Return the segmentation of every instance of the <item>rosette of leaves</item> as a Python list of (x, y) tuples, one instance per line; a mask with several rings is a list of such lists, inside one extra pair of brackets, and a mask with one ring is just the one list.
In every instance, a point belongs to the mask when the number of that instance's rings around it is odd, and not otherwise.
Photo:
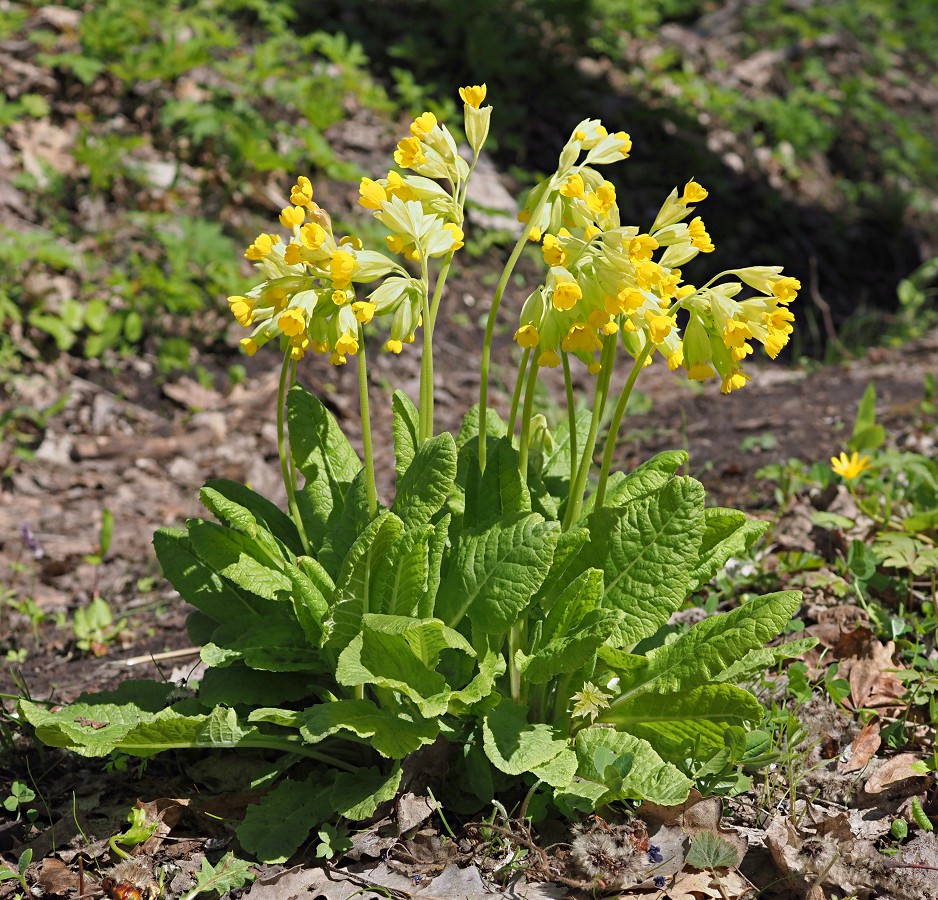
[(769, 736), (752, 727), (763, 719), (759, 702), (739, 684), (807, 648), (809, 640), (767, 648), (801, 603), (794, 591), (765, 595), (681, 632), (667, 624), (689, 595), (756, 539), (764, 528), (737, 511), (705, 507), (704, 489), (696, 480), (676, 474), (686, 455), (664, 452), (630, 474), (612, 475), (600, 510), (586, 502), (581, 520), (565, 532), (560, 528), (570, 482), (570, 436), (564, 425), (541, 441), (522, 477), (517, 453), (497, 416), (487, 416), (487, 466), (479, 474), (478, 412), (470, 411), (458, 436), (444, 433), (419, 443), (417, 409), (400, 391), (393, 398), (397, 485), (394, 503), (369, 517), (362, 464), (328, 409), (300, 387), (293, 387), (286, 402), (291, 452), (305, 483), (296, 494), (309, 551), (290, 517), (265, 498), (234, 481), (210, 481), (200, 496), (214, 520), (190, 519), (185, 529), (160, 529), (153, 541), (166, 578), (194, 608), (187, 625), (207, 668), (195, 694), (181, 699), (170, 684), (130, 681), (113, 693), (90, 695), (55, 711), (24, 699), (19, 708), (42, 741), (92, 757), (122, 752), (143, 757), (174, 748), (282, 750), (279, 783), (249, 813), (237, 833), (245, 849), (268, 861), (287, 859), (318, 824), (336, 817), (363, 821), (400, 790), (408, 756), (431, 743), (449, 741), (449, 804), (478, 809), (501, 791), (532, 790), (567, 813), (627, 798), (679, 804), (693, 787), (729, 792), (742, 786), (745, 768), (764, 762)]

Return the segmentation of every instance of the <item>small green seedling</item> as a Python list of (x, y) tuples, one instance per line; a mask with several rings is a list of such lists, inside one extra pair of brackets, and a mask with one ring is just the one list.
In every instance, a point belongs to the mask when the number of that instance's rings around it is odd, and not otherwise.
[(0, 883), (9, 880), (14, 879), (18, 880), (23, 890), (25, 895), (29, 895), (30, 891), (29, 886), (26, 880), (26, 872), (32, 860), (33, 853), (32, 849), (26, 849), (20, 856), (18, 862), (17, 871), (5, 866), (0, 866)]
[(26, 806), (36, 798), (35, 792), (24, 782), (15, 780), (10, 787), (11, 794), (3, 801), (3, 806), (8, 812), (15, 813), (18, 821), (22, 815), (32, 824), (38, 816), (38, 810)]

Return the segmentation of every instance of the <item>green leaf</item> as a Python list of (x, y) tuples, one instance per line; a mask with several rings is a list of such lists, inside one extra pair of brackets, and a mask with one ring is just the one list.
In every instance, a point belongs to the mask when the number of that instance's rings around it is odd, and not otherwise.
[[(459, 433), (456, 438), (456, 446), (460, 449), (471, 440), (479, 437), (479, 404), (474, 404), (468, 411), (462, 421)], [(500, 438), (505, 436), (507, 432), (507, 425), (493, 409), (488, 408), (486, 412), (486, 432), (489, 437)]]
[(243, 848), (263, 862), (270, 864), (285, 862), (307, 838), (311, 829), (330, 818), (335, 812), (332, 802), (333, 779), (327, 773), (321, 772), (302, 781), (285, 779), (256, 805), (248, 807), (244, 820), (236, 830), (237, 837)]
[(709, 869), (738, 866), (741, 860), (739, 853), (735, 846), (715, 832), (707, 831), (699, 831), (691, 837), (690, 846), (685, 860), (687, 864), (699, 869)]
[(564, 788), (571, 784), (576, 774), (578, 766), (578, 760), (575, 752), (568, 746), (563, 751), (546, 763), (535, 767), (531, 769), (532, 774), (542, 781), (555, 788)]
[(527, 719), (527, 710), (503, 698), (500, 704), (487, 714), (483, 722), (483, 747), (490, 761), (500, 770), (510, 775), (520, 775), (547, 764), (566, 749), (566, 741), (556, 738), (553, 726), (546, 724), (528, 724)]
[(212, 479), (207, 482), (205, 487), (248, 510), (259, 523), (287, 546), (295, 556), (302, 555), (304, 551), (295, 525), (291, 518), (280, 510), (277, 506), (262, 495), (257, 493), (241, 483), (226, 479)]
[(376, 611), (392, 615), (411, 616), (418, 615), (418, 610), (426, 601), (431, 545), (436, 533), (432, 525), (426, 524), (405, 531), (393, 545), (378, 571), (375, 581)]
[[(659, 491), (674, 477), (677, 470), (688, 461), (688, 456), (685, 451), (677, 450), (662, 451), (643, 463), (629, 474), (614, 473), (621, 476), (608, 482), (603, 507), (612, 509), (619, 508), (633, 501)], [(585, 502), (581, 519), (586, 519), (593, 511), (596, 495), (590, 495)]]
[(332, 628), (328, 643), (330, 647), (345, 647), (359, 630), (363, 614), (378, 608), (379, 595), (371, 596), (380, 586), (372, 583), (376, 572), (393, 545), (400, 538), (404, 525), (397, 516), (388, 511), (384, 511), (370, 523), (350, 548), (343, 563), (336, 585), (331, 612)]
[[(294, 614), (302, 629), (308, 643), (315, 648), (324, 644), (326, 639), (325, 622), (329, 609), (327, 597), (331, 597), (331, 591), (326, 595), (314, 581), (301, 569), (288, 569), (286, 573), (292, 585), (292, 593), (290, 599)], [(316, 563), (309, 557), (300, 557), (310, 563)], [(323, 570), (322, 574), (329, 578)]]
[(509, 436), (499, 440), (488, 457), (485, 471), (480, 479), (477, 494), (467, 486), (465, 523), (471, 527), (484, 527), (519, 513), (526, 513), (531, 511), (531, 498), (520, 471), (520, 457)]
[(818, 643), (817, 638), (804, 638), (783, 643), (773, 647), (762, 647), (751, 650), (714, 677), (715, 681), (735, 684), (746, 681), (759, 674), (770, 671), (784, 659), (799, 658)]
[(703, 531), (704, 489), (699, 482), (683, 476), (670, 480), (657, 492), (632, 501), (620, 509), (600, 509), (589, 518), (590, 539), (579, 556), (579, 568), (595, 567), (604, 570), (605, 590), (604, 605), (622, 611), (619, 639), (623, 645), (633, 644), (655, 633), (686, 598), (688, 585), (697, 560)]
[(402, 776), (402, 768), (396, 764), (389, 775), (373, 767), (360, 769), (355, 773), (339, 773), (335, 778), (331, 798), (332, 804), (338, 814), (352, 821), (358, 821), (369, 818), (373, 815), (380, 803), (393, 799), (396, 795)]
[[(558, 489), (569, 484), (571, 464), (570, 453), (570, 431), (568, 421), (565, 417), (553, 434), (553, 447), (544, 455), (541, 471), (541, 477), (557, 496), (561, 496)], [(577, 413), (575, 423), (577, 438), (577, 464), (585, 445), (592, 416), (591, 409), (582, 409)]]
[(399, 479), (395, 499), (391, 508), (399, 517), (406, 527), (427, 523), (443, 506), (455, 483), (457, 462), (456, 448), (452, 435), (445, 432), (424, 442), (417, 450), (411, 464)]
[(395, 390), (392, 396), (392, 407), (393, 417), (392, 428), (395, 446), (395, 470), (399, 479), (411, 465), (419, 445), (419, 412), (414, 404), (402, 390)]
[[(801, 593), (790, 591), (763, 595), (727, 613), (710, 617), (697, 624), (671, 643), (650, 651), (645, 657), (631, 657), (604, 649), (599, 653), (610, 666), (623, 672), (620, 684), (622, 695), (611, 706), (626, 702), (634, 694), (650, 690), (663, 694), (679, 692), (719, 678), (721, 673), (752, 650), (762, 648), (767, 641), (779, 634), (800, 606)], [(619, 662), (625, 662), (625, 667), (619, 670)]]
[(471, 530), (461, 535), (451, 564), (440, 590), (436, 606), (437, 615), (454, 628), (468, 613), (474, 628), (486, 633), (505, 633), (517, 619), (547, 575), (559, 533), (556, 522), (546, 523), (538, 514), (528, 514), (516, 519), (497, 523), (484, 530)]
[(239, 663), (223, 669), (210, 668), (205, 671), (199, 685), (199, 701), (206, 707), (226, 706), (231, 707), (239, 706), (254, 707), (285, 703), (300, 700), (311, 695), (310, 687), (292, 673), (270, 672), (251, 669)]
[(341, 700), (313, 706), (300, 713), (300, 733), (305, 740), (311, 743), (318, 743), (330, 735), (346, 731), (365, 741), (383, 756), (400, 759), (435, 740), (439, 732), (439, 723), (434, 719), (413, 719), (403, 713), (379, 708), (369, 700)]
[(236, 531), (240, 532), (260, 548), (261, 556), (278, 561), (285, 561), (290, 565), (294, 564), (295, 556), (262, 525), (258, 523), (251, 511), (212, 488), (205, 486), (200, 492), (200, 498), (204, 506), (224, 524)]
[(867, 386), (859, 406), (851, 438), (847, 445), (850, 450), (860, 452), (877, 450), (884, 443), (886, 435), (885, 430), (881, 425), (876, 424), (876, 396), (875, 383), (871, 381)]
[(704, 509), (704, 529), (697, 562), (688, 589), (688, 593), (694, 592), (713, 578), (723, 567), (730, 558), (741, 556), (765, 533), (769, 526), (768, 522), (749, 520), (745, 513), (731, 509), (713, 507)]
[(219, 574), (246, 590), (268, 600), (279, 599), (280, 592), (290, 592), (291, 582), (282, 572), (283, 561), (273, 559), (260, 544), (241, 532), (201, 520), (190, 520), (187, 524), (190, 543), (197, 556)]
[(229, 850), (219, 861), (216, 865), (212, 866), (207, 857), (203, 856), (200, 871), (193, 873), (197, 883), (179, 900), (191, 900), (200, 894), (213, 892), (223, 895), (248, 883), (253, 882), (256, 876), (250, 869), (252, 863), (239, 859)]
[(435, 611), (436, 599), (441, 581), (444, 552), (448, 541), (451, 517), (448, 513), (440, 519), (434, 527), (434, 532), (428, 544), (428, 569), (426, 593), (417, 610), (417, 615), (422, 618), (437, 617)]
[(335, 419), (322, 402), (297, 385), (287, 394), (287, 415), (291, 453), (306, 481), (303, 491), (305, 500), (304, 523), (309, 537), (315, 547), (319, 547), (328, 531), (336, 510), (341, 510), (352, 482), (363, 466)]
[(582, 567), (578, 562), (580, 551), (589, 539), (589, 532), (586, 528), (574, 527), (559, 536), (548, 574), (536, 595), (532, 605), (546, 612), (552, 610), (561, 594), (568, 588), (572, 580), (582, 574)]
[(231, 621), (216, 627), (211, 636), (211, 641), (202, 647), (201, 658), (206, 665), (224, 667), (241, 660), (250, 668), (272, 672), (322, 672), (327, 667), (318, 650), (308, 644), (304, 631), (298, 627), (294, 619), (278, 619), (268, 616), (247, 624), (243, 621)]
[[(317, 558), (332, 578), (337, 579), (341, 566), (353, 544), (370, 523), (372, 519), (367, 497), (367, 480), (365, 471), (361, 470), (354, 478), (344, 498), (343, 505), (336, 507), (326, 524), (326, 532), (319, 544)], [(298, 505), (305, 523), (309, 509), (309, 499), (306, 494), (297, 494)]]
[[(680, 805), (686, 799), (692, 786), (690, 779), (673, 766), (661, 759), (648, 742), (639, 738), (610, 728), (593, 726), (577, 732), (576, 751), (579, 762), (578, 775), (588, 781), (606, 785), (608, 790), (602, 795), (603, 804), (619, 799), (647, 800), (666, 806)], [(612, 761), (617, 777), (612, 785), (608, 785), (607, 770), (610, 766), (604, 763), (601, 770), (597, 769), (597, 761)]]
[(361, 631), (340, 654), (335, 676), (339, 683), (350, 686), (369, 684), (397, 691), (412, 700), (426, 718), (442, 715), (447, 709), (452, 692), (444, 676), (435, 670), (442, 651), (447, 648), (458, 649), (470, 656), (476, 655), (470, 644), (460, 635), (437, 620), (415, 620), (408, 617), (367, 615), (363, 619)]

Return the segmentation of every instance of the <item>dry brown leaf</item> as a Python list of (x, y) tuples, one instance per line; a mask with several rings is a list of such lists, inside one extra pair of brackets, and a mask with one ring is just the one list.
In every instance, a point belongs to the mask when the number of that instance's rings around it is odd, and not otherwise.
[(887, 790), (893, 793), (909, 793), (913, 792), (923, 785), (926, 780), (924, 776), (914, 770), (913, 765), (920, 760), (917, 755), (910, 753), (904, 753), (885, 761), (870, 777), (865, 784), (865, 789), (868, 794), (879, 794)]
[(866, 767), (881, 745), (880, 728), (878, 719), (872, 719), (864, 725), (859, 734), (850, 745), (848, 761), (841, 766), (841, 772), (847, 772), (860, 771)]
[(848, 676), (854, 708), (892, 707), (897, 705), (905, 693), (905, 687), (893, 672), (885, 670), (903, 668), (893, 660), (895, 649), (894, 641), (884, 645), (876, 641), (869, 646), (868, 654), (851, 662)]

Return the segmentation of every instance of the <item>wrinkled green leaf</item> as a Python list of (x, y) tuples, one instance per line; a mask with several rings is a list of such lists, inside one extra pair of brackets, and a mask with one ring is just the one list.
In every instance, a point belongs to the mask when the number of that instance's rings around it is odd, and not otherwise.
[(360, 769), (355, 773), (339, 773), (335, 778), (331, 798), (332, 804), (338, 814), (353, 821), (358, 821), (371, 817), (380, 803), (394, 799), (401, 780), (402, 770), (398, 764), (389, 774), (385, 774), (373, 767)]
[(411, 464), (403, 475), (399, 477), (395, 499), (391, 509), (403, 522), (406, 528), (426, 523), (442, 508), (455, 483), (457, 459), (455, 443), (451, 435), (445, 432), (424, 442), (417, 450)]
[(226, 479), (212, 479), (206, 482), (205, 488), (210, 489), (249, 511), (258, 523), (262, 525), (272, 534), (286, 545), (294, 555), (300, 556), (304, 551), (294, 522), (271, 501), (241, 483)]
[(504, 698), (498, 706), (489, 712), (483, 721), (483, 747), (490, 761), (500, 770), (510, 775), (519, 775), (547, 764), (566, 749), (566, 741), (557, 738), (553, 727), (547, 724), (528, 724), (526, 710)]
[(708, 582), (720, 571), (731, 557), (741, 556), (763, 535), (769, 526), (768, 522), (755, 521), (749, 520), (745, 513), (737, 510), (713, 507), (704, 509), (704, 528), (697, 562), (687, 592), (692, 593)]
[(395, 390), (392, 396), (392, 408), (393, 416), (392, 429), (394, 437), (395, 451), (395, 470), (399, 479), (405, 473), (410, 466), (416, 453), (419, 442), (419, 412), (414, 404), (402, 390)]

